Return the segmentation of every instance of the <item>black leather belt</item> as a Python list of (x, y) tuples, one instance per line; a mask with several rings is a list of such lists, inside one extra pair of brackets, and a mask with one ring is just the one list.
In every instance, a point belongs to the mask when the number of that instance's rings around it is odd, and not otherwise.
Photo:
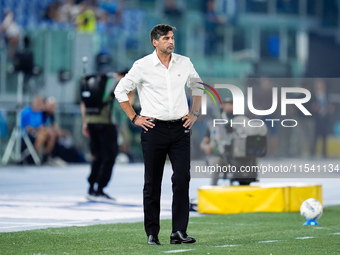
[(151, 119), (147, 120), (155, 124), (157, 123), (170, 124), (180, 123), (183, 122), (182, 118), (174, 120), (167, 120)]

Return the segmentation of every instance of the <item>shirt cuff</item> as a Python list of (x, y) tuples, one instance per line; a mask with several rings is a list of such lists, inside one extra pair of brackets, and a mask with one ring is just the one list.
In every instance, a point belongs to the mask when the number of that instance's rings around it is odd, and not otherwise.
[(204, 92), (204, 91), (198, 88), (194, 88), (193, 90), (192, 88), (192, 96), (203, 96)]
[(127, 94), (122, 93), (120, 94), (116, 93), (118, 94), (115, 93), (115, 96), (119, 103), (126, 102), (124, 101), (129, 101), (129, 99), (127, 95)]

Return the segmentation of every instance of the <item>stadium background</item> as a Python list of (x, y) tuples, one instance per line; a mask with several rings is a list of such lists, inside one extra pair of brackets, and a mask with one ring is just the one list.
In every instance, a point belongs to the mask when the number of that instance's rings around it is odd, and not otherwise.
[[(335, 0), (217, 0), (215, 14), (222, 22), (209, 27), (207, 20), (207, 1), (183, 0), (176, 0), (177, 12), (165, 13), (165, 1), (145, 0), (109, 1), (90, 1), (99, 9), (107, 14), (109, 18), (107, 22), (97, 21), (96, 31), (89, 33), (79, 33), (73, 22), (60, 22), (45, 16), (46, 11), (57, 1), (53, 0), (0, 0), (0, 20), (3, 20), (5, 11), (11, 9), (14, 13), (15, 19), (21, 30), (20, 37), (29, 36), (32, 42), (30, 47), (34, 55), (34, 63), (42, 72), (31, 77), (24, 87), (24, 105), (29, 105), (34, 95), (55, 96), (59, 104), (57, 115), (60, 126), (71, 131), (76, 148), (87, 154), (87, 140), (81, 135), (81, 119), (79, 105), (79, 79), (83, 73), (82, 56), (88, 56), (88, 73), (96, 72), (101, 67), (114, 72), (129, 68), (135, 60), (149, 53), (153, 50), (149, 40), (149, 32), (154, 25), (161, 23), (167, 23), (177, 27), (176, 36), (176, 52), (190, 57), (201, 77), (206, 78), (213, 84), (214, 79), (256, 77), (272, 77), (299, 78), (307, 77), (334, 78), (338, 77), (340, 67), (338, 63), (340, 52), (339, 2)], [(1, 131), (0, 156), (3, 153), (15, 121), (17, 89), (17, 75), (8, 59), (6, 42), (1, 38), (0, 47), (0, 91)], [(337, 110), (332, 114), (329, 129), (329, 140), (338, 145), (340, 135)], [(340, 89), (335, 83), (328, 90), (329, 98), (338, 110), (340, 99)], [(198, 144), (204, 133), (204, 125), (199, 123), (193, 136)], [(141, 160), (138, 139), (137, 137), (131, 148), (137, 162)], [(276, 156), (303, 156), (303, 152), (293, 154), (285, 148), (279, 150)], [(62, 71), (71, 71), (71, 79), (64, 81), (59, 77)], [(99, 64), (97, 56), (108, 57), (112, 61)], [(193, 157), (200, 158), (203, 153), (196, 149)], [(279, 131), (279, 138), (285, 140), (284, 134)], [(332, 149), (333, 156), (338, 156), (336, 149)], [(22, 49), (22, 39), (18, 47)]]

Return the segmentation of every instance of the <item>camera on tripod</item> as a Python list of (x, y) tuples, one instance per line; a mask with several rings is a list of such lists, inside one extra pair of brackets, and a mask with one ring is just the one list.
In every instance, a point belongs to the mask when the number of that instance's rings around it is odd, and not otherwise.
[(14, 61), (13, 62), (15, 70), (16, 71), (20, 72), (20, 71), (25, 73), (26, 74), (32, 74), (33, 72), (33, 54), (31, 51), (27, 50), (25, 51), (23, 51), (15, 53)]
[[(15, 71), (17, 71), (17, 76), (18, 80), (17, 85), (17, 102), (16, 123), (2, 158), (2, 163), (6, 165), (11, 157), (15, 162), (21, 163), (28, 155), (31, 155), (35, 164), (40, 166), (41, 162), (40, 159), (32, 143), (27, 134), (21, 126), (21, 109), (23, 101), (23, 94), (25, 79), (30, 79), (34, 75), (40, 74), (41, 70), (38, 68), (34, 67), (33, 52), (29, 49), (30, 39), (25, 35), (24, 42), (24, 50), (16, 53), (14, 59), (13, 63)], [(22, 142), (26, 145), (27, 149), (24, 151), (22, 151)]]
[(14, 66), (14, 70), (17, 72), (22, 72), (26, 75), (38, 75), (41, 73), (41, 69), (38, 67), (34, 65), (34, 55), (32, 51), (29, 47), (30, 47), (30, 40), (28, 36), (25, 36), (23, 40), (24, 47), (22, 51), (17, 51), (14, 56), (13, 64)]

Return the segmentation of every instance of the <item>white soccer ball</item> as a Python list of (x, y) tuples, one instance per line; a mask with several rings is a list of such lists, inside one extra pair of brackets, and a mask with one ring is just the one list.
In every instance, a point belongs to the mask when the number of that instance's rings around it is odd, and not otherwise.
[(321, 217), (321, 216), (323, 212), (323, 207), (321, 203), (316, 199), (312, 198), (309, 198), (302, 203), (300, 209), (301, 216), (302, 216), (307, 220), (315, 220)]

